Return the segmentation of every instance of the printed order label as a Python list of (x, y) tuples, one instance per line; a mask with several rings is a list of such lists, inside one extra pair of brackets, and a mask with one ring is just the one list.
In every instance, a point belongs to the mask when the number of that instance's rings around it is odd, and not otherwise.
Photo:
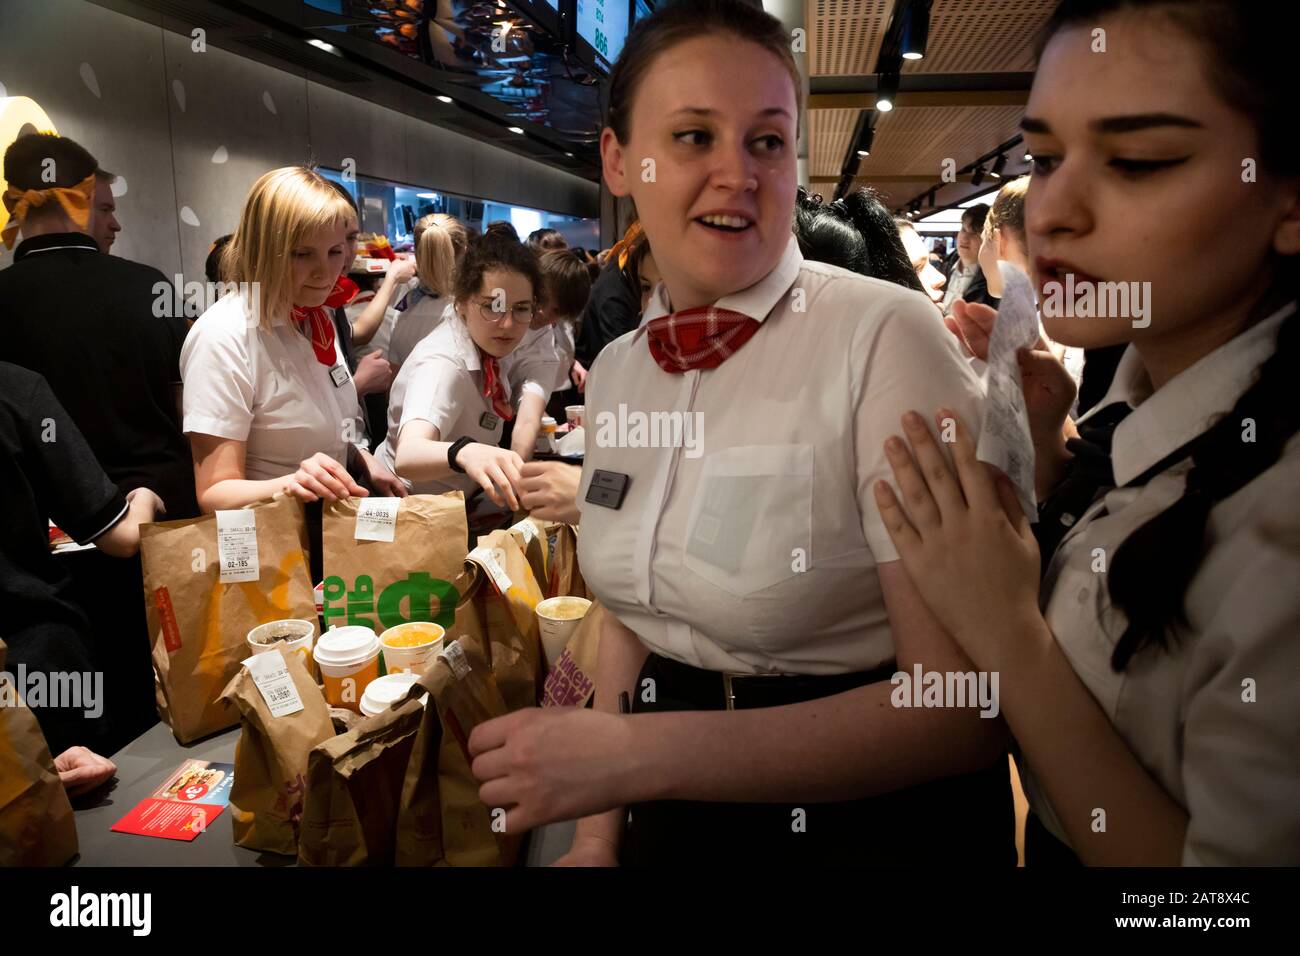
[(220, 583), (259, 581), (260, 569), (258, 557), (255, 514), (251, 509), (216, 511)]
[(269, 709), (274, 719), (303, 711), (304, 706), (288, 670), (286, 661), (277, 649), (256, 655), (244, 662)]
[(369, 497), (360, 499), (355, 526), (355, 540), (366, 540), (392, 543), (395, 538), (397, 518), (400, 507), (400, 499), (396, 497)]
[(477, 547), (467, 555), (469, 559), (475, 561), (487, 571), (498, 591), (504, 595), (512, 585), (511, 580), (495, 556), (492, 549), (484, 547)]
[(470, 673), (471, 667), (464, 651), (457, 641), (452, 641), (439, 656), (446, 659), (452, 671), (453, 675), (457, 680), (461, 680)]

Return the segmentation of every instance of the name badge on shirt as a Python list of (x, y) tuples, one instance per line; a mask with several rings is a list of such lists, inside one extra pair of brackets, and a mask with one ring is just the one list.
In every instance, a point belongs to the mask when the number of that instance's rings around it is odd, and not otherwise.
[(484, 412), (480, 419), (480, 425), (483, 429), (490, 430), (495, 430), (500, 423), (501, 419), (491, 412)]
[(347, 368), (345, 364), (341, 363), (330, 369), (330, 374), (335, 387), (342, 387), (347, 383), (349, 376)]
[(630, 475), (596, 469), (593, 475), (585, 500), (590, 503), (617, 510), (621, 508), (630, 480)]

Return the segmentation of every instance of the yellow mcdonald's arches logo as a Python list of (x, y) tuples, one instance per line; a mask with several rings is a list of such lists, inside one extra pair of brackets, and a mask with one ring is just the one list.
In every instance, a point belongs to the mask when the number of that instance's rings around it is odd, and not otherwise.
[[(53, 123), (42, 107), (29, 97), (20, 96), (0, 97), (0, 156), (20, 136), (38, 132), (57, 132)], [(0, 230), (7, 223), (9, 216), (8, 210), (0, 203)], [(8, 183), (4, 180), (2, 167), (0, 169), (0, 195), (8, 188)]]

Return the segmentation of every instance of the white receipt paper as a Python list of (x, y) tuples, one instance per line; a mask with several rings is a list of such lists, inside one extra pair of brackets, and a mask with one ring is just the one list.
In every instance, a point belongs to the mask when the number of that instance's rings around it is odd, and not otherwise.
[(468, 554), (468, 559), (479, 564), (490, 576), (499, 593), (505, 594), (513, 584), (494, 552), (500, 550), (483, 547), (477, 547)]
[(397, 517), (401, 499), (396, 497), (367, 497), (359, 500), (355, 529), (355, 540), (366, 540), (392, 543), (394, 541)]
[(530, 520), (525, 519), (512, 526), (510, 530), (520, 532), (525, 538), (526, 545), (530, 544), (537, 539), (538, 535), (537, 529)]
[(286, 660), (277, 649), (252, 656), (243, 663), (248, 670), (274, 718), (285, 716), (304, 710), (304, 706), (288, 670)]
[(451, 641), (439, 656), (445, 658), (452, 671), (455, 678), (460, 680), (470, 673), (471, 667), (464, 651), (457, 641)]
[(1034, 476), (1034, 450), (1022, 388), (1022, 378), (1017, 357), (1017, 349), (1035, 346), (1039, 338), (1039, 327), (1028, 277), (1015, 268), (1002, 270), (1006, 286), (990, 341), (985, 379), (986, 391), (976, 455), (978, 460), (992, 465), (1004, 472), (1016, 487), (1022, 508), (1031, 522), (1037, 522), (1037, 513)]
[(250, 509), (236, 510), (219, 510), (215, 512), (217, 526), (218, 554), (220, 569), (220, 584), (257, 581), (260, 577), (257, 543), (255, 513)]

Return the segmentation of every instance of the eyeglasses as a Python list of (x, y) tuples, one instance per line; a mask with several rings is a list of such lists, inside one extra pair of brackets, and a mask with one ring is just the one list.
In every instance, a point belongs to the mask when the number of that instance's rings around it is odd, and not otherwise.
[(498, 324), (503, 321), (506, 315), (510, 315), (515, 324), (531, 323), (535, 313), (535, 304), (531, 301), (518, 302), (505, 311), (497, 311), (496, 306), (496, 300), (489, 299), (476, 301), (477, 312), (483, 320), (493, 324)]

